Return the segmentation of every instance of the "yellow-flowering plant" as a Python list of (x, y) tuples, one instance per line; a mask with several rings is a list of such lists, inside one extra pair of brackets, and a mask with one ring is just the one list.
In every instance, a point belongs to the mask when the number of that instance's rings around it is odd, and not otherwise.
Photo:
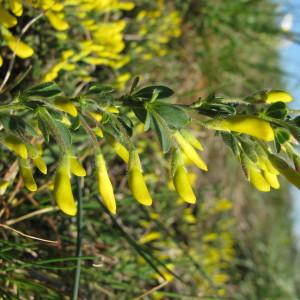
[[(220, 98), (206, 100), (202, 99), (188, 106), (173, 104), (168, 99), (175, 93), (169, 87), (157, 85), (138, 88), (138, 79), (135, 79), (129, 93), (117, 97), (113, 88), (96, 84), (91, 85), (77, 97), (67, 97), (59, 87), (53, 82), (44, 83), (28, 89), (21, 93), (10, 104), (2, 105), (1, 111), (15, 111), (16, 115), (11, 116), (9, 122), (3, 122), (4, 130), (1, 137), (1, 143), (20, 157), (20, 170), (25, 186), (32, 192), (38, 188), (34, 180), (27, 158), (43, 173), (47, 174), (47, 167), (37, 149), (29, 143), (30, 139), (40, 136), (47, 143), (52, 137), (60, 149), (60, 161), (57, 168), (54, 187), (54, 197), (61, 210), (70, 215), (76, 214), (76, 206), (71, 187), (71, 174), (78, 176), (86, 176), (86, 172), (74, 153), (72, 142), (78, 130), (84, 131), (90, 143), (82, 146), (87, 150), (93, 149), (96, 160), (96, 169), (99, 195), (110, 212), (115, 214), (117, 209), (113, 186), (109, 176), (103, 154), (99, 154), (104, 144), (112, 148), (128, 167), (128, 185), (133, 197), (143, 205), (152, 205), (152, 198), (146, 185), (139, 156), (133, 141), (133, 129), (142, 123), (145, 131), (151, 130), (156, 134), (165, 155), (172, 152), (171, 175), (175, 189), (180, 197), (188, 203), (195, 203), (197, 196), (193, 191), (183, 159), (183, 155), (194, 165), (207, 172), (207, 166), (197, 151), (203, 151), (203, 145), (188, 131), (188, 125), (194, 123), (215, 131), (220, 134), (240, 161), (247, 178), (254, 187), (264, 192), (279, 188), (278, 174), (281, 174), (295, 185), (299, 187), (300, 175), (277, 155), (281, 151), (297, 162), (298, 153), (294, 147), (295, 141), (299, 138), (298, 117), (291, 119), (288, 109), (281, 98), (287, 99), (287, 93), (283, 92), (272, 94), (272, 103), (263, 103), (263, 109), (255, 103), (251, 104), (241, 101), (232, 103)], [(36, 119), (36, 128), (31, 128), (27, 120), (21, 117), (25, 114)], [(66, 123), (63, 119), (68, 116), (70, 120)], [(96, 129), (101, 130), (101, 135), (96, 134)], [(276, 142), (273, 150), (270, 142)], [(274, 103), (276, 94), (278, 101)]]

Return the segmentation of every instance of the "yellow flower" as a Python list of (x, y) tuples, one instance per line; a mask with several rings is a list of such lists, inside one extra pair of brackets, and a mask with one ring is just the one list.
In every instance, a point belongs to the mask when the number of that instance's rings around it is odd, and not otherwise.
[(191, 186), (189, 181), (188, 174), (186, 171), (185, 166), (181, 165), (176, 168), (176, 169), (175, 173), (173, 177), (173, 182), (176, 190), (179, 195), (185, 202), (194, 204), (196, 201), (196, 197)]
[(55, 99), (54, 103), (56, 107), (62, 111), (63, 111), (69, 114), (74, 117), (76, 117), (78, 113), (77, 110), (76, 106), (70, 101), (66, 99)]
[(203, 147), (199, 140), (192, 134), (187, 130), (181, 130), (181, 132), (183, 136), (186, 140), (188, 142), (195, 148), (201, 151), (203, 151)]
[(3, 37), (5, 40), (9, 48), (19, 57), (25, 59), (33, 55), (34, 51), (31, 47), (21, 41), (17, 38), (12, 35), (6, 31), (3, 35)]
[(23, 14), (23, 9), (22, 0), (11, 0), (9, 1), (10, 9), (14, 14), (15, 15), (19, 17), (20, 16)]
[(47, 174), (47, 166), (41, 156), (40, 157), (39, 155), (34, 158), (33, 157), (33, 162), (36, 167), (38, 168), (41, 173), (46, 174)]
[(128, 151), (122, 144), (115, 140), (112, 145), (113, 147), (113, 148), (119, 157), (127, 164), (129, 161), (129, 153)]
[(260, 170), (250, 164), (247, 166), (248, 172), (249, 180), (252, 185), (258, 190), (264, 192), (269, 192), (270, 190), (270, 185), (266, 179), (264, 177)]
[(3, 64), (3, 59), (1, 55), (0, 56), (0, 68)]
[(97, 126), (94, 130), (94, 132), (96, 135), (97, 136), (101, 138), (105, 137), (104, 136), (102, 129), (98, 127)]
[(184, 138), (178, 131), (174, 134), (174, 136), (180, 147), (188, 158), (199, 168), (205, 171), (208, 171), (207, 166), (206, 164), (198, 154), (197, 152), (190, 143), (186, 140)]
[(9, 28), (15, 26), (17, 23), (17, 19), (8, 12), (1, 6), (0, 7), (0, 25), (2, 25), (7, 28)]
[(152, 204), (152, 199), (147, 187), (143, 176), (139, 157), (137, 151), (136, 152), (135, 150), (130, 152), (129, 167), (129, 176), (128, 180), (130, 189), (134, 198), (139, 202), (144, 205), (148, 206)]
[(28, 154), (26, 146), (20, 139), (14, 136), (10, 135), (4, 139), (3, 143), (6, 147), (12, 151), (13, 151), (19, 156), (24, 159), (27, 159)]
[(279, 181), (278, 180), (277, 175), (273, 174), (269, 172), (263, 171), (263, 175), (266, 180), (272, 188), (277, 189), (281, 188), (280, 187)]
[(86, 172), (82, 165), (81, 164), (75, 156), (70, 155), (69, 157), (70, 165), (70, 169), (71, 173), (77, 176), (82, 177), (86, 176)]
[(68, 29), (69, 28), (69, 24), (64, 20), (64, 15), (60, 13), (59, 14), (55, 12), (49, 11), (44, 15), (46, 15), (49, 20), (49, 21), (54, 28), (59, 31), (63, 31)]
[(0, 195), (4, 195), (10, 183), (10, 182), (5, 180), (1, 180), (0, 183)]
[(32, 169), (27, 160), (25, 160), (21, 159), (20, 164), (20, 170), (22, 178), (23, 178), (24, 184), (28, 190), (32, 191), (33, 192), (37, 190), (37, 186), (32, 174)]
[(67, 157), (64, 157), (56, 172), (54, 184), (54, 188), (53, 192), (54, 194), (54, 198), (59, 208), (65, 213), (71, 216), (75, 216), (77, 212), (77, 208), (73, 195), (71, 186), (70, 175), (70, 165), (69, 161)]
[(154, 232), (150, 232), (145, 234), (139, 239), (139, 243), (142, 244), (143, 244), (159, 239), (161, 237), (161, 233), (160, 232), (152, 231)]
[(265, 97), (265, 99), (266, 103), (283, 102), (291, 102), (293, 99), (293, 97), (288, 93), (282, 90), (273, 90), (266, 92)]
[(108, 174), (105, 161), (102, 154), (100, 154), (96, 156), (97, 177), (98, 185), (98, 190), (100, 195), (103, 200), (105, 205), (112, 214), (116, 214), (116, 202), (115, 198), (112, 184), (108, 175)]
[(249, 135), (265, 141), (274, 141), (274, 133), (272, 128), (268, 122), (261, 119), (257, 117), (247, 116), (235, 116), (230, 118), (221, 120), (212, 121), (211, 124), (214, 128), (218, 130), (233, 131)]
[(189, 177), (184, 165), (182, 155), (179, 149), (175, 149), (173, 153), (172, 162), (172, 177), (174, 186), (176, 191), (183, 201), (187, 202), (188, 203), (192, 203), (192, 204), (196, 202), (196, 197), (193, 191)]
[(95, 121), (100, 122), (101, 122), (102, 118), (102, 114), (100, 113), (92, 112), (88, 112), (88, 113)]

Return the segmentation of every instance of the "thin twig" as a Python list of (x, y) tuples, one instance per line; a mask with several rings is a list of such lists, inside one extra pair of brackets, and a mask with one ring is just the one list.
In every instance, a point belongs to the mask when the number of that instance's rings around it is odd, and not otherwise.
[(168, 281), (165, 281), (163, 282), (159, 285), (149, 290), (140, 296), (134, 299), (135, 300), (139, 300), (145, 297), (146, 296), (151, 294), (160, 289), (169, 283)]
[(24, 215), (18, 218), (9, 220), (5, 222), (7, 226), (8, 225), (12, 225), (30, 218), (39, 215), (44, 214), (49, 212), (53, 212), (59, 210), (58, 207), (45, 207), (47, 208), (40, 209)]
[(43, 242), (54, 244), (59, 244), (59, 242), (57, 241), (48, 240), (40, 238), (26, 234), (9, 226), (4, 224), (0, 224), (0, 227), (10, 230), (22, 236), (32, 239), (37, 240)]

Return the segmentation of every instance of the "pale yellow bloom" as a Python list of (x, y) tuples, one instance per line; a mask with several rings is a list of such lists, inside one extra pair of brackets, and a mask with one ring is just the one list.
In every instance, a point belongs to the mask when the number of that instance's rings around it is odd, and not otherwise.
[(62, 111), (63, 111), (69, 114), (74, 117), (76, 117), (78, 113), (77, 110), (76, 106), (69, 100), (65, 99), (55, 99), (54, 103), (56, 107)]
[(54, 194), (54, 198), (59, 208), (65, 213), (71, 216), (75, 216), (77, 212), (77, 207), (73, 196), (70, 178), (70, 170), (69, 172), (70, 167), (68, 159), (64, 157), (62, 162), (59, 166), (56, 172), (54, 184), (54, 188), (53, 192)]
[(267, 103), (282, 102), (291, 102), (293, 99), (292, 95), (282, 90), (273, 90), (266, 92), (265, 99), (265, 100)]
[(257, 117), (247, 116), (236, 116), (225, 119), (212, 121), (210, 124), (216, 129), (219, 130), (229, 131), (233, 131), (250, 135), (265, 141), (273, 141), (275, 136), (272, 128), (268, 122), (261, 119)]
[(250, 183), (258, 190), (262, 192), (269, 192), (270, 190), (270, 185), (263, 175), (260, 170), (250, 164), (250, 165), (247, 166), (249, 178)]
[(28, 162), (25, 160), (21, 159), (20, 164), (20, 170), (22, 178), (24, 182), (24, 184), (28, 190), (33, 192), (37, 190), (37, 186), (32, 174), (32, 169)]
[(149, 242), (151, 242), (155, 240), (159, 240), (157, 239), (161, 238), (161, 233), (159, 232), (153, 231), (148, 233), (147, 233), (142, 236), (139, 240), (140, 245), (141, 244), (145, 244)]
[(204, 162), (197, 152), (189, 142), (177, 131), (174, 135), (174, 136), (180, 147), (188, 158), (199, 168), (205, 171), (208, 171), (206, 163)]
[(113, 187), (108, 174), (105, 161), (103, 156), (104, 155), (100, 154), (96, 156), (97, 177), (98, 187), (98, 189), (99, 193), (104, 203), (107, 208), (112, 214), (116, 214), (116, 202), (114, 194)]
[(70, 165), (70, 169), (71, 173), (77, 176), (82, 177), (86, 176), (86, 172), (79, 160), (78, 160), (76, 156), (70, 155), (69, 158)]
[(0, 25), (2, 25), (7, 28), (14, 27), (17, 23), (17, 19), (12, 15), (8, 12), (0, 5)]
[(22, 0), (9, 0), (10, 9), (14, 14), (15, 15), (19, 17), (23, 14), (23, 9)]
[(3, 37), (5, 40), (8, 46), (12, 51), (16, 53), (16, 55), (20, 57), (21, 58), (25, 59), (33, 55), (34, 53), (33, 49), (29, 46), (21, 41), (17, 38), (12, 35), (7, 31), (5, 31), (3, 35)]
[(152, 204), (152, 199), (151, 195), (150, 195), (143, 176), (139, 157), (137, 151), (131, 151), (130, 153), (129, 166), (129, 173), (128, 177), (129, 187), (131, 191), (134, 198), (139, 202), (144, 205), (148, 206)]
[(4, 145), (12, 151), (13, 151), (19, 156), (24, 159), (27, 159), (28, 154), (26, 146), (20, 139), (14, 136), (10, 135), (8, 135), (8, 136), (4, 138), (3, 143)]

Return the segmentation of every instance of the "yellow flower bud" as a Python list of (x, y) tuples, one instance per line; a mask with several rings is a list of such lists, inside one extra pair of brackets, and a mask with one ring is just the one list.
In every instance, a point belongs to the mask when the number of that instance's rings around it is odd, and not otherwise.
[(45, 15), (46, 15), (49, 20), (49, 21), (54, 28), (59, 31), (63, 31), (68, 29), (69, 28), (69, 24), (64, 20), (64, 15), (62, 14), (58, 14), (51, 11), (47, 11)]
[(188, 142), (195, 148), (201, 151), (203, 151), (203, 147), (199, 140), (192, 134), (187, 130), (181, 130), (181, 132), (183, 136), (186, 140)]
[(212, 122), (213, 127), (218, 130), (233, 131), (249, 135), (265, 141), (274, 141), (274, 133), (272, 128), (268, 122), (258, 118), (259, 117), (245, 116), (235, 116), (230, 118), (221, 120), (217, 120)]
[(156, 231), (152, 231), (154, 232), (150, 232), (145, 234), (139, 239), (139, 243), (141, 244), (145, 244), (149, 242), (151, 242), (155, 240), (159, 240), (157, 239), (161, 238), (161, 233)]
[(183, 157), (181, 152), (179, 149), (175, 149), (173, 153), (171, 170), (173, 183), (174, 186), (176, 191), (182, 200), (188, 203), (195, 203), (196, 201), (196, 197), (193, 191), (190, 180), (189, 176), (184, 165)]
[(59, 109), (71, 115), (71, 116), (76, 117), (78, 113), (77, 110), (76, 106), (70, 101), (65, 99), (56, 99), (54, 102), (55, 106)]
[(199, 168), (205, 171), (208, 171), (206, 163), (204, 162), (197, 152), (190, 143), (186, 140), (184, 138), (178, 131), (174, 134), (174, 136), (180, 147), (188, 158)]
[(147, 187), (143, 176), (140, 162), (138, 154), (136, 151), (132, 151), (131, 153), (130, 151), (129, 170), (129, 176), (128, 180), (130, 189), (134, 198), (139, 202), (144, 205), (148, 206), (152, 204), (152, 199)]
[(293, 97), (288, 93), (282, 90), (273, 90), (266, 92), (265, 99), (266, 103), (284, 102), (291, 102), (293, 99)]
[(86, 172), (85, 170), (79, 161), (75, 156), (69, 156), (70, 168), (71, 173), (77, 176), (82, 177), (86, 176)]
[(118, 156), (127, 164), (129, 161), (129, 153), (127, 149), (120, 143), (118, 141), (114, 141), (112, 147), (113, 145), (113, 148)]
[(41, 156), (40, 157), (39, 155), (34, 158), (33, 157), (33, 162), (36, 167), (38, 168), (41, 173), (46, 174), (47, 174), (47, 166)]
[(27, 151), (26, 145), (18, 138), (14, 136), (10, 135), (4, 139), (3, 144), (12, 151), (13, 151), (19, 156), (24, 159), (27, 159), (28, 154)]
[(102, 154), (100, 154), (96, 156), (97, 175), (98, 185), (98, 190), (101, 197), (102, 198), (105, 205), (112, 214), (116, 214), (116, 202), (114, 194), (113, 187), (108, 174), (105, 161)]
[(6, 41), (8, 46), (12, 51), (16, 53), (17, 56), (23, 59), (25, 59), (33, 55), (34, 54), (34, 50), (31, 47), (24, 43), (22, 41), (10, 34), (3, 34), (3, 36)]
[(4, 195), (10, 183), (10, 182), (5, 180), (1, 180), (0, 183), (0, 195)]
[(89, 114), (95, 121), (100, 122), (101, 122), (102, 118), (102, 114), (94, 112), (89, 112)]
[(272, 188), (277, 189), (281, 188), (280, 187), (279, 181), (278, 180), (277, 175), (273, 174), (269, 172), (263, 171), (263, 175), (266, 180)]
[(32, 174), (32, 169), (28, 162), (28, 161), (21, 159), (20, 164), (20, 170), (22, 178), (24, 182), (24, 184), (28, 190), (33, 192), (37, 190), (37, 186)]
[(252, 185), (258, 190), (262, 192), (269, 192), (270, 190), (270, 185), (264, 177), (262, 173), (255, 167), (251, 165), (248, 165), (248, 170), (249, 180)]
[(17, 19), (8, 12), (1, 6), (0, 7), (0, 25), (2, 25), (7, 28), (9, 28), (15, 26), (17, 23)]
[(104, 136), (102, 129), (98, 127), (97, 126), (94, 130), (95, 133), (98, 137), (103, 138)]
[(1, 55), (0, 56), (0, 68), (3, 64), (3, 59)]
[(185, 202), (194, 204), (196, 201), (196, 197), (191, 186), (188, 175), (184, 166), (182, 165), (178, 165), (175, 171), (175, 173), (173, 177), (173, 182), (176, 190), (178, 194)]
[(75, 216), (77, 212), (77, 208), (73, 195), (71, 185), (68, 159), (64, 158), (63, 162), (61, 164), (58, 168), (56, 172), (54, 184), (54, 188), (53, 192), (54, 194), (54, 198), (59, 208), (65, 213), (71, 216)]
[(11, 0), (9, 1), (10, 9), (14, 14), (15, 15), (19, 17), (20, 16), (23, 14), (23, 9), (22, 0)]

